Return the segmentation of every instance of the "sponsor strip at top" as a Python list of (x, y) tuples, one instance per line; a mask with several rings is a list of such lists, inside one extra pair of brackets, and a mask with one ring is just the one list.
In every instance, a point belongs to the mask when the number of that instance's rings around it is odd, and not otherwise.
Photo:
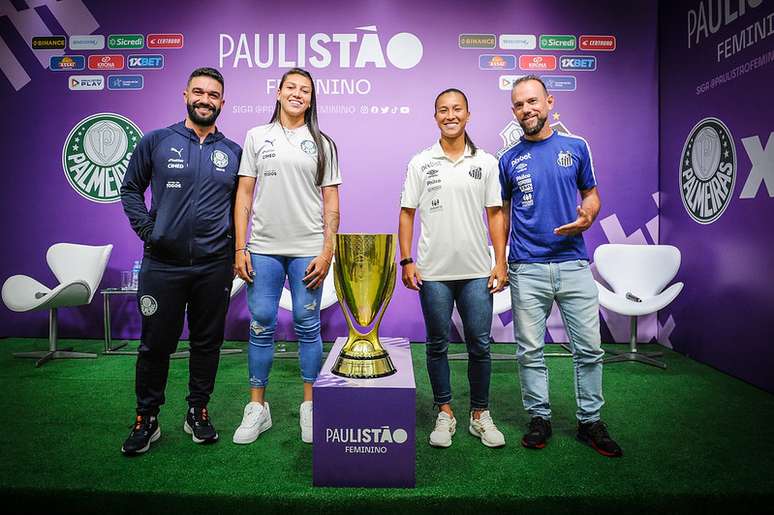
[(594, 71), (597, 67), (597, 56), (575, 55), (562, 55), (559, 59), (559, 68), (563, 71)]
[(183, 34), (177, 33), (171, 33), (167, 34), (148, 34), (146, 37), (146, 44), (147, 48), (182, 48), (184, 44), (184, 38)]
[(105, 35), (96, 34), (94, 35), (71, 35), (69, 38), (69, 46), (71, 50), (102, 50), (105, 46)]
[(516, 68), (516, 61), (515, 56), (502, 54), (483, 54), (479, 56), (479, 69), (484, 70), (512, 70)]
[(536, 36), (532, 34), (501, 34), (499, 37), (499, 46), (501, 49), (512, 50), (531, 50), (536, 48)]
[(458, 38), (458, 44), (459, 48), (476, 49), (494, 49), (496, 45), (497, 39), (494, 34), (460, 34)]
[(91, 70), (119, 70), (124, 68), (125, 62), (125, 57), (119, 54), (105, 55), (94, 54), (88, 57), (88, 68)]
[(108, 49), (140, 49), (144, 48), (144, 43), (145, 37), (141, 34), (111, 34), (108, 38)]
[(540, 50), (576, 50), (576, 37), (573, 35), (548, 35), (542, 34), (540, 37)]
[(550, 55), (521, 55), (519, 58), (519, 68), (522, 70), (547, 71), (556, 70), (557, 62), (556, 56)]
[(32, 50), (60, 50), (65, 49), (66, 41), (65, 36), (37, 36), (32, 38)]
[(85, 69), (85, 57), (82, 55), (71, 55), (56, 56), (50, 56), (49, 69), (53, 71), (79, 71)]

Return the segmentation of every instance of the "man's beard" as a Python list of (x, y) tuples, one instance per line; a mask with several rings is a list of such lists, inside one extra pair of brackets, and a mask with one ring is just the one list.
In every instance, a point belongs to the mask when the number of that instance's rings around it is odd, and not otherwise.
[(547, 120), (547, 116), (542, 118), (538, 115), (536, 124), (533, 128), (529, 129), (527, 127), (524, 123), (520, 121), (519, 123), (523, 130), (525, 134), (531, 136), (539, 133), (543, 128)]
[(205, 104), (197, 103), (187, 104), (187, 109), (189, 117), (193, 123), (200, 126), (207, 127), (214, 125), (216, 120), (219, 115), (221, 110), (218, 108), (213, 109), (209, 115), (204, 117), (200, 116), (196, 111), (196, 107), (209, 107)]

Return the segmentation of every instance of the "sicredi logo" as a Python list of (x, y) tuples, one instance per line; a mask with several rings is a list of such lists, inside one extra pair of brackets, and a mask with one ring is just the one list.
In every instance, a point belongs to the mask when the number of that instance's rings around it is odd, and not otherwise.
[(160, 69), (164, 67), (164, 56), (159, 54), (146, 54), (144, 55), (129, 55), (128, 60), (128, 69)]
[(147, 48), (182, 48), (184, 44), (184, 38), (182, 34), (178, 33), (174, 34), (149, 34), (146, 36)]
[(512, 50), (531, 50), (536, 48), (536, 36), (531, 34), (501, 34), (499, 37), (499, 46), (501, 49)]
[(680, 173), (679, 178), (681, 196), (685, 209), (693, 220), (701, 224), (710, 224), (716, 221), (729, 205), (735, 184), (737, 166), (734, 140), (727, 126), (719, 118), (709, 117), (698, 122), (690, 132), (682, 150), (679, 168)]
[(105, 35), (73, 35), (69, 37), (69, 47), (73, 50), (100, 50), (105, 48)]
[(144, 88), (144, 77), (141, 75), (108, 75), (108, 90), (139, 90)]
[(597, 67), (597, 58), (594, 56), (584, 56), (580, 55), (576, 56), (571, 55), (565, 56), (564, 55), (559, 58), (559, 68), (563, 71), (594, 71)]
[(549, 91), (576, 91), (576, 77), (572, 76), (554, 75), (545, 75), (540, 77)]
[(576, 46), (576, 37), (573, 35), (540, 35), (540, 50), (575, 50)]
[(78, 194), (91, 201), (99, 203), (108, 203), (120, 201), (120, 188), (131, 156), (143, 133), (129, 118), (113, 113), (98, 113), (83, 119), (74, 126), (66, 138), (62, 151), (62, 166), (68, 182)]
[(614, 51), (616, 48), (616, 37), (611, 35), (581, 35), (579, 39), (579, 46), (580, 50), (593, 51)]
[(470, 49), (491, 49), (495, 48), (496, 42), (495, 34), (460, 34), (458, 38), (458, 44), (459, 48)]
[(141, 34), (114, 34), (108, 36), (108, 49), (140, 49), (144, 47), (144, 36)]
[(50, 56), (49, 69), (53, 71), (79, 71), (85, 69), (85, 57), (82, 55), (65, 55), (61, 56)]
[(88, 58), (88, 68), (91, 70), (119, 70), (124, 68), (125, 60), (124, 55), (100, 55), (90, 55)]
[(79, 76), (70, 76), (68, 79), (68, 88), (73, 91), (86, 90), (95, 91), (104, 89), (105, 83), (104, 77), (100, 75), (83, 75)]
[(375, 25), (355, 27), (356, 33), (316, 33), (309, 35), (304, 33), (292, 34), (249, 34), (242, 33), (234, 36), (222, 33), (219, 36), (219, 68), (228, 67), (237, 68), (241, 66), (264, 68), (276, 66), (280, 68), (304, 67), (327, 68), (333, 64), (341, 68), (386, 68), (388, 63), (399, 69), (409, 69), (414, 67), (421, 61), (423, 54), (423, 46), (421, 40), (414, 33), (402, 32), (392, 35), (384, 46)]
[(550, 55), (521, 55), (519, 58), (519, 68), (523, 70), (550, 71), (555, 70), (557, 61), (556, 56)]
[(479, 69), (484, 70), (511, 70), (516, 68), (516, 63), (515, 56), (511, 55), (495, 54), (484, 54), (479, 56)]

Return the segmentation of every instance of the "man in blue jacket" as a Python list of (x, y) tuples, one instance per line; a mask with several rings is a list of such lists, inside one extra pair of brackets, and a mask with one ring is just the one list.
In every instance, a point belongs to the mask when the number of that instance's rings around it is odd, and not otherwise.
[(543, 352), (546, 321), (553, 303), (557, 302), (569, 336), (573, 357), (578, 426), (576, 438), (606, 457), (620, 457), (623, 451), (610, 436), (599, 415), (604, 401), (602, 393), (602, 356), (599, 322), (598, 292), (589, 267), (589, 260), (582, 233), (592, 225), (600, 210), (600, 201), (590, 148), (582, 137), (557, 133), (546, 122), (554, 101), (540, 78), (529, 75), (516, 80), (511, 95), (513, 112), (524, 132), (523, 138), (501, 156), (499, 166), (504, 211), (510, 214), (505, 225), (510, 234), (509, 276), (523, 406), (531, 418), (528, 430), (522, 439), (522, 446), (532, 449), (543, 449), (552, 433), (547, 371)]
[[(224, 103), (224, 84), (222, 75), (212, 67), (193, 70), (183, 95), (188, 110), (185, 121), (145, 134), (133, 152), (121, 189), (122, 204), (132, 227), (144, 244), (144, 257), (139, 277), (138, 304), (142, 317), (141, 339), (136, 367), (137, 416), (132, 431), (121, 448), (125, 455), (143, 454), (160, 436), (158, 413), (164, 399), (170, 356), (176, 349), (187, 309), (190, 338), (190, 346), (188, 410), (183, 427), (196, 443), (211, 443), (219, 439), (210, 419), (207, 405), (214, 387), (230, 294), (234, 251), (232, 213), (241, 148), (216, 129), (215, 122)], [(144, 193), (149, 185), (152, 193), (150, 210), (145, 206)]]

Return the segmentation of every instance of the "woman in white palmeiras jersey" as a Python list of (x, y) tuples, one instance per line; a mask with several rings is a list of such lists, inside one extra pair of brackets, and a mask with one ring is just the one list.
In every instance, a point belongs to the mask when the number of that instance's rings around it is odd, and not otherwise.
[[(469, 431), (490, 448), (505, 445), (504, 437), (494, 424), (488, 409), (491, 363), (490, 352), (493, 294), (502, 290), (507, 284), (504, 228), (497, 160), (474, 144), (465, 130), (470, 116), (467, 97), (459, 89), (448, 89), (439, 94), (435, 101), (435, 120), (440, 130), (440, 141), (414, 156), (409, 163), (401, 200), (399, 235), (403, 284), (408, 288), (418, 291), (427, 331), (426, 355), (428, 371), (435, 403), (439, 410), (434, 428), (429, 437), (430, 446), (449, 447), (456, 429), (456, 421), (451, 406), (452, 398), (447, 354), (452, 313), (455, 303), (462, 321), (469, 359), (470, 406)], [(421, 227), (417, 263), (413, 261), (411, 252), (414, 220), (417, 209), (420, 215)], [(483, 212), (487, 217), (496, 263), (493, 269)]]
[[(333, 259), (335, 239), (339, 224), (339, 205), (338, 186), (341, 182), (336, 147), (332, 139), (320, 131), (318, 124), (314, 81), (307, 71), (295, 67), (283, 75), (278, 88), (275, 109), (269, 124), (256, 127), (248, 131), (240, 165), (234, 215), (236, 252), (235, 265), (237, 274), (248, 283), (248, 305), (251, 316), (248, 351), (250, 399), (245, 408), (242, 422), (234, 434), (233, 441), (240, 444), (251, 443), (273, 424), (265, 394), (274, 353), (273, 342), (281, 294), (287, 276), (292, 299), (294, 328), (299, 341), (299, 358), (303, 387), (303, 401), (300, 406), (301, 439), (307, 443), (312, 443), (312, 385), (321, 368), (322, 344), (320, 333), (320, 306), (323, 283)], [(249, 238), (247, 232), (251, 212), (252, 216)]]

